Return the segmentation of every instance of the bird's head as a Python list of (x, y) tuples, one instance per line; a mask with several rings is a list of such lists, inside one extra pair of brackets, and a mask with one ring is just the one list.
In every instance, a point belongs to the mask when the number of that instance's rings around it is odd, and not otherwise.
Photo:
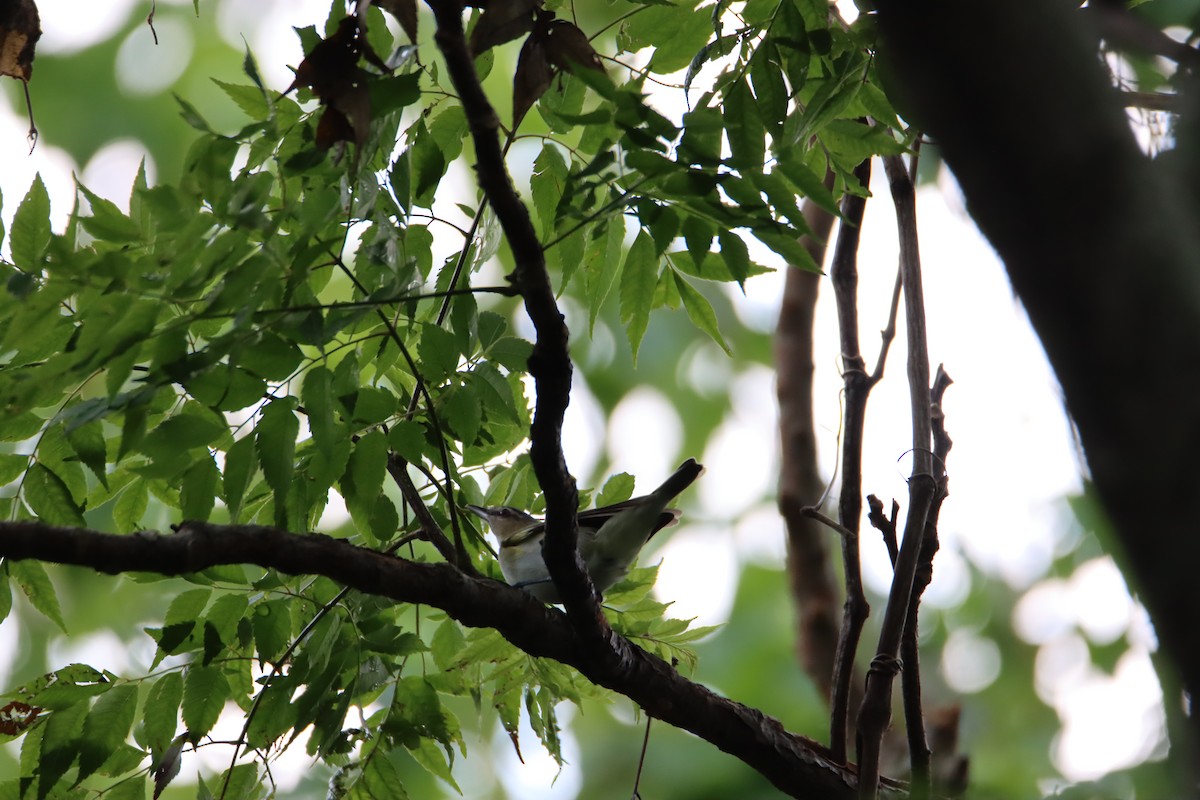
[(486, 506), (467, 505), (464, 507), (484, 520), (502, 544), (533, 526), (540, 524), (540, 520), (519, 509), (506, 506)]

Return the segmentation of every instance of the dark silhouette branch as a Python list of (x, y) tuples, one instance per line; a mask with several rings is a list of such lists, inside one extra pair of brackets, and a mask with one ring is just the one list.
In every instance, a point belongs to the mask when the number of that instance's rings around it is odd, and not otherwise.
[(572, 666), (591, 682), (629, 697), (653, 717), (697, 735), (756, 769), (790, 797), (853, 798), (854, 770), (833, 762), (827, 749), (812, 740), (787, 732), (776, 719), (723, 697), (683, 677), (669, 664), (626, 643), (621, 660), (591, 658), (591, 647), (562, 612), (542, 604), (525, 592), (489, 579), (469, 576), (449, 564), (412, 562), (318, 534), (297, 535), (271, 527), (184, 522), (173, 535), (145, 532), (132, 535), (115, 535), (30, 522), (0, 523), (0, 558), (29, 559), (88, 567), (110, 574), (140, 570), (174, 576), (221, 565), (250, 564), (292, 575), (321, 575), (362, 592), (439, 608), (465, 626), (492, 628), (517, 647), (534, 656), (550, 658)]
[(588, 576), (577, 550), (577, 527), (578, 491), (562, 451), (562, 426), (570, 394), (573, 369), (568, 350), (568, 330), (555, 299), (542, 248), (529, 215), (514, 186), (505, 166), (499, 135), (500, 121), (481, 86), (463, 30), (461, 0), (428, 0), (437, 24), (435, 39), (464, 110), (475, 149), (478, 182), (493, 210), (510, 246), (516, 267), (509, 277), (521, 295), (537, 336), (528, 365), (536, 387), (536, 403), (530, 434), (530, 459), (546, 500), (546, 536), (542, 553), (568, 613), (582, 629), (590, 629), (595, 637), (597, 657), (619, 659), (618, 645), (600, 608), (599, 597)]
[[(842, 427), (841, 476), (838, 510), (840, 524), (852, 534), (841, 537), (842, 559), (846, 593), (832, 679), (830, 746), (836, 756), (846, 762), (852, 686), (856, 685), (854, 663), (862, 631), (870, 611), (862, 583), (859, 536), (862, 505), (862, 454), (866, 407), (872, 384), (859, 346), (857, 300), (857, 258), (866, 196), (847, 194), (842, 203), (842, 219), (830, 272), (838, 314), (844, 393), (844, 406)], [(855, 177), (865, 191), (870, 182), (871, 162), (868, 158), (855, 169)]]
[[(1198, 167), (1194, 121), (1185, 113), (1176, 151), (1151, 159), (1140, 151), (1119, 98), (1098, 59), (1099, 33), (1070, 3), (1040, 1), (958, 3), (947, 0), (879, 0), (880, 62), (889, 66), (903, 112), (935, 137), (965, 196), (970, 213), (996, 249), (1055, 370), (1087, 456), (1092, 479), (1123, 546), (1127, 574), (1153, 619), (1159, 642), (1174, 663), (1191, 698), (1200, 697), (1200, 642), (1194, 623), (1200, 616), (1200, 593), (1195, 592), (1195, 565), (1200, 562), (1200, 540), (1187, 499), (1200, 484), (1200, 415), (1195, 414), (1195, 392), (1200, 383), (1200, 228), (1200, 202), (1194, 189)], [(1192, 714), (1192, 743), (1175, 739), (1181, 765), (1200, 765), (1200, 716)], [(1049, 177), (1069, 193), (1032, 191)], [(1194, 109), (1196, 88), (1185, 84), (1182, 92)]]
[(896, 209), (903, 283), (908, 354), (908, 375), (913, 435), (913, 471), (909, 481), (909, 503), (904, 532), (883, 617), (879, 642), (868, 673), (864, 699), (858, 717), (860, 798), (873, 798), (877, 796), (882, 738), (890, 723), (893, 679), (901, 667), (898, 657), (908, 618), (915, 577), (920, 561), (928, 512), (936, 490), (931, 449), (932, 432), (929, 363), (920, 261), (915, 214), (915, 190), (900, 156), (884, 156), (883, 160)]

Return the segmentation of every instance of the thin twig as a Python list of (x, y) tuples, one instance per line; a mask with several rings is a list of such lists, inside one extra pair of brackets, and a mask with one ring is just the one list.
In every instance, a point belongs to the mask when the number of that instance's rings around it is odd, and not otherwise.
[[(830, 704), (830, 746), (836, 757), (847, 761), (847, 746), (855, 657), (863, 628), (870, 611), (862, 583), (858, 532), (862, 506), (862, 449), (866, 405), (871, 385), (865, 372), (858, 339), (857, 288), (857, 257), (866, 198), (848, 193), (842, 204), (842, 217), (830, 272), (837, 307), (843, 368), (844, 410), (842, 418), (841, 483), (838, 511), (840, 524), (854, 535), (842, 536), (842, 557), (846, 594), (834, 663)], [(855, 177), (865, 188), (870, 182), (871, 163), (868, 158), (855, 169)]]
[(900, 668), (900, 647), (904, 634), (929, 511), (936, 489), (931, 448), (932, 428), (928, 350), (915, 211), (915, 191), (903, 161), (899, 156), (884, 156), (884, 164), (896, 208), (905, 301), (908, 354), (908, 376), (912, 421), (914, 466), (909, 482), (909, 503), (903, 539), (900, 547), (887, 604), (885, 608), (879, 641), (868, 675), (865, 694), (858, 718), (859, 797), (865, 800), (876, 798), (879, 790), (880, 752), (883, 736), (890, 722), (893, 679)]

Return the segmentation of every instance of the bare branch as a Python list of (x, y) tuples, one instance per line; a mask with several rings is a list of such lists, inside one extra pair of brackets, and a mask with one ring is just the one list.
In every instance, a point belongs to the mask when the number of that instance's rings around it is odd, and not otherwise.
[(884, 163), (896, 208), (905, 301), (908, 354), (908, 377), (912, 418), (914, 466), (909, 482), (910, 496), (904, 534), (894, 570), (892, 586), (884, 613), (879, 642), (868, 675), (865, 695), (859, 714), (859, 737), (860, 799), (877, 797), (882, 738), (891, 720), (892, 682), (900, 666), (898, 658), (910, 608), (915, 576), (921, 555), (927, 517), (936, 488), (932, 469), (929, 368), (925, 318), (915, 211), (915, 189), (900, 156), (884, 156)]

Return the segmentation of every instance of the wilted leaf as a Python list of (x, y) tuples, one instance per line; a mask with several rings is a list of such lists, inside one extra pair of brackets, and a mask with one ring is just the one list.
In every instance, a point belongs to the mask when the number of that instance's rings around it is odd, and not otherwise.
[(295, 78), (284, 94), (300, 86), (309, 87), (326, 108), (318, 124), (316, 139), (318, 146), (327, 148), (337, 141), (354, 141), (360, 148), (366, 141), (370, 119), (370, 97), (366, 82), (371, 75), (357, 65), (364, 53), (368, 60), (384, 72), (391, 72), (367, 42), (365, 33), (355, 16), (347, 16), (340, 23), (333, 35), (321, 41), (311, 49), (297, 69)]
[(553, 76), (553, 72), (547, 57), (543, 39), (538, 36), (529, 36), (521, 50), (514, 78), (513, 93), (513, 128), (517, 127), (529, 109), (549, 87)]
[(565, 20), (553, 20), (545, 29), (545, 54), (550, 63), (560, 69), (573, 72), (576, 66), (604, 71), (598, 55), (585, 34), (574, 24)]
[(477, 56), (494, 46), (513, 40), (532, 30), (534, 25), (534, 13), (542, 6), (542, 0), (499, 0), (488, 5), (472, 32), (470, 43), (471, 50)]
[(23, 82), (30, 124), (29, 136), (36, 145), (37, 131), (34, 121), (28, 85), (31, 75), (36, 43), (41, 34), (39, 14), (35, 3), (31, 0), (5, 0), (0, 6), (0, 75), (10, 76)]

